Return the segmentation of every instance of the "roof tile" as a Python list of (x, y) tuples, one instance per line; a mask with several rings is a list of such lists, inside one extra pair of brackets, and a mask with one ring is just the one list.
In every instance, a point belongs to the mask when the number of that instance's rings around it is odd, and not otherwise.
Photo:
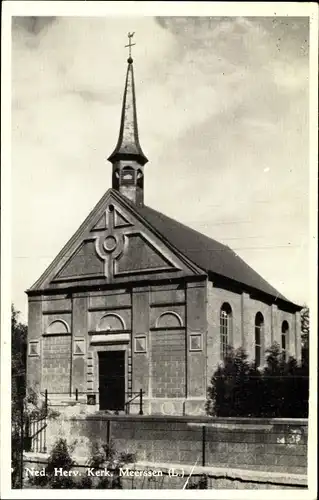
[(147, 206), (133, 208), (145, 219), (166, 239), (178, 250), (204, 271), (218, 274), (279, 299), (290, 302), (238, 256), (236, 253), (227, 246), (192, 229), (171, 218)]

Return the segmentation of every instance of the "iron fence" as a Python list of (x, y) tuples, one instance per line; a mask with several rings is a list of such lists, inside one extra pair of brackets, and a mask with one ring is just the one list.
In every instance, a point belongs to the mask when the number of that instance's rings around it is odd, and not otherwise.
[(126, 393), (127, 394), (129, 398), (125, 403), (125, 412), (126, 414), (130, 414), (131, 405), (138, 405), (139, 407), (139, 415), (143, 415), (143, 396), (144, 392), (141, 388), (138, 392), (134, 392)]
[(47, 449), (46, 444), (46, 431), (48, 423), (47, 420), (47, 416), (46, 414), (42, 416), (36, 416), (32, 417), (26, 416), (24, 424), (25, 428), (24, 433), (24, 451), (29, 451), (33, 452), (46, 453)]
[[(86, 405), (97, 405), (97, 396), (100, 392), (86, 391), (80, 391), (76, 388), (74, 391), (60, 392), (50, 392), (46, 390), (40, 394), (44, 397), (44, 406), (47, 410), (48, 405), (53, 407), (56, 406), (61, 406), (61, 403), (55, 403), (52, 401), (50, 401), (50, 396), (67, 396), (75, 402), (79, 402), (80, 396), (86, 396)], [(137, 405), (138, 407), (138, 415), (144, 415), (143, 408), (143, 397), (145, 393), (141, 388), (139, 391), (132, 392), (132, 391), (125, 393), (125, 397), (124, 408), (125, 414), (130, 414), (131, 408), (132, 406)], [(119, 409), (115, 411), (122, 411)]]

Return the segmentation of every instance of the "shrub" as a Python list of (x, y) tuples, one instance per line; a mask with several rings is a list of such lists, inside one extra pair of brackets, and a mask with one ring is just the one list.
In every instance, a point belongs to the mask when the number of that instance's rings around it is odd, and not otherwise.
[(34, 476), (29, 478), (30, 484), (40, 488), (65, 489), (70, 489), (76, 487), (75, 481), (72, 477), (56, 475), (54, 473), (55, 468), (61, 468), (66, 471), (70, 471), (76, 464), (71, 457), (68, 445), (65, 439), (59, 438), (55, 444), (48, 459), (48, 463), (45, 469), (45, 476)]
[(218, 366), (211, 379), (211, 384), (208, 389), (206, 408), (207, 414), (211, 415), (227, 417), (308, 417), (308, 367), (304, 365), (299, 366), (292, 356), (286, 362), (278, 344), (274, 344), (266, 352), (266, 363), (263, 369), (257, 368), (254, 362), (248, 362), (246, 353), (242, 348), (235, 350), (229, 347), (223, 364)]
[(229, 346), (226, 353), (224, 363), (219, 365), (212, 377), (210, 386), (208, 389), (208, 396), (206, 406), (206, 412), (211, 415), (228, 417), (243, 416), (256, 416), (259, 412), (262, 389), (262, 382), (260, 374), (255, 365), (247, 361), (247, 355), (242, 348), (235, 350)]
[(63, 471), (69, 471), (77, 465), (71, 456), (72, 446), (68, 445), (66, 439), (60, 438), (56, 442), (48, 459), (48, 463), (45, 469), (45, 475), (30, 477), (29, 482), (31, 486), (35, 486), (39, 488), (62, 489), (122, 489), (121, 477), (118, 470), (126, 464), (135, 460), (135, 455), (128, 453), (118, 453), (113, 442), (105, 444), (95, 444), (92, 446), (91, 455), (86, 463), (86, 467), (90, 468), (99, 469), (105, 467), (113, 473), (112, 477), (103, 476), (101, 477), (90, 477), (85, 474), (80, 475), (76, 478), (71, 476), (54, 475), (55, 468), (62, 468)]
[(128, 463), (133, 463), (135, 460), (135, 455), (127, 452), (118, 452), (113, 441), (110, 441), (110, 443), (102, 444), (95, 443), (92, 447), (91, 456), (87, 463), (88, 467), (97, 468), (106, 468), (113, 471), (113, 477), (91, 478), (91, 487), (99, 489), (122, 489), (122, 484), (119, 472), (121, 467)]
[(186, 489), (208, 489), (208, 479), (206, 475), (204, 474), (197, 480), (193, 479), (192, 478), (188, 484)]

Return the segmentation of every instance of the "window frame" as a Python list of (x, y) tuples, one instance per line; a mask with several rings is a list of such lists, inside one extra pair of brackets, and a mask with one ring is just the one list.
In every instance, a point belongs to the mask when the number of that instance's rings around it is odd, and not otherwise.
[[(287, 320), (285, 320), (282, 322), (281, 329), (281, 352), (285, 361), (287, 360), (288, 354), (287, 349), (287, 345), (289, 345), (289, 324)], [(283, 340), (284, 338), (285, 347), (283, 347)]]
[(232, 309), (229, 303), (224, 302), (220, 309), (219, 320), (220, 342), (220, 356), (221, 360), (224, 360), (227, 354), (227, 347), (231, 344), (232, 340), (232, 324), (233, 318)]
[[(254, 335), (254, 348), (255, 360), (255, 364), (257, 368), (261, 367), (262, 363), (262, 351), (264, 335), (264, 329), (265, 323), (263, 314), (259, 311), (260, 312), (257, 312), (255, 316)], [(258, 333), (259, 341), (258, 343), (257, 341), (257, 331)], [(258, 356), (257, 354), (258, 351)]]

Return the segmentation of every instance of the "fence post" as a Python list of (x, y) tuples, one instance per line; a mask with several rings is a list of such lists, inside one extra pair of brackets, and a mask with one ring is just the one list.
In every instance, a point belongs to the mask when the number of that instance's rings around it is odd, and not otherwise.
[(140, 389), (139, 400), (139, 415), (143, 415), (143, 391), (144, 390)]
[(206, 462), (206, 458), (205, 454), (206, 450), (206, 427), (207, 426), (203, 425), (202, 430), (202, 466), (204, 467)]
[(45, 415), (47, 415), (48, 409), (48, 391), (46, 388), (45, 393)]
[[(29, 439), (30, 435), (30, 422), (28, 414), (26, 414), (25, 421), (25, 438)], [(28, 451), (30, 450), (25, 450)]]
[(110, 421), (108, 418), (107, 423), (107, 427), (106, 432), (107, 430), (107, 437), (106, 435), (107, 441), (108, 446), (110, 442)]
[(23, 470), (23, 465), (24, 461), (23, 457), (24, 445), (24, 400), (22, 399), (21, 403), (20, 401), (21, 406), (20, 411), (20, 437), (21, 441), (20, 442), (20, 468), (19, 473), (20, 487), (22, 490), (23, 486), (23, 475), (24, 477)]
[(78, 400), (78, 390), (76, 387), (75, 394), (75, 398), (77, 402)]

